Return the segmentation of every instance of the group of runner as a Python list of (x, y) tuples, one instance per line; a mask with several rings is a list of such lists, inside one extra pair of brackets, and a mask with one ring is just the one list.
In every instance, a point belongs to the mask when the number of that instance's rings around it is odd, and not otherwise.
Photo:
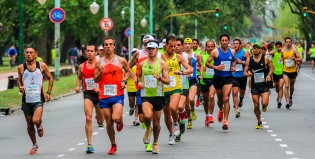
[[(232, 92), (234, 110), (236, 119), (241, 116), (239, 108), (243, 106), (243, 100), (248, 79), (254, 107), (254, 111), (258, 122), (256, 129), (262, 129), (260, 105), (260, 97), (263, 112), (267, 111), (269, 101), (270, 87), (269, 83), (273, 81), (278, 95), (278, 109), (282, 106), (281, 100), (284, 92), (286, 103), (286, 108), (290, 108), (293, 103), (292, 99), (298, 64), (302, 63), (302, 59), (296, 48), (292, 46), (292, 38), (285, 38), (285, 43), (277, 42), (264, 47), (260, 42), (245, 48), (241, 39), (234, 39), (230, 47), (230, 36), (223, 34), (219, 39), (218, 48), (214, 40), (210, 40), (205, 43), (205, 50), (198, 50), (199, 40), (188, 38), (183, 39), (170, 36), (166, 38), (163, 52), (159, 51), (159, 43), (153, 36), (147, 35), (143, 37), (144, 48), (140, 50), (132, 49), (133, 57), (128, 63), (125, 58), (115, 55), (115, 42), (113, 38), (108, 37), (103, 40), (103, 51), (98, 51), (95, 45), (87, 45), (87, 61), (79, 65), (76, 92), (79, 93), (83, 83), (84, 110), (86, 118), (85, 128), (87, 140), (87, 148), (86, 153), (93, 153), (94, 149), (92, 145), (92, 113), (95, 106), (97, 122), (100, 128), (104, 126), (103, 121), (105, 120), (107, 133), (111, 143), (111, 147), (107, 154), (111, 155), (117, 152), (114, 124), (116, 124), (116, 131), (120, 132), (124, 126), (123, 120), (124, 92), (127, 86), (130, 111), (129, 116), (135, 115), (134, 126), (141, 125), (146, 130), (143, 137), (146, 151), (155, 154), (159, 153), (158, 143), (159, 135), (161, 129), (160, 122), (161, 115), (163, 110), (165, 124), (169, 132), (168, 144), (172, 145), (181, 140), (181, 136), (186, 130), (185, 120), (187, 119), (187, 129), (193, 129), (193, 123), (197, 118), (195, 107), (203, 102), (205, 117), (205, 126), (209, 127), (214, 121), (215, 94), (217, 98), (217, 104), (219, 108), (217, 118), (218, 122), (222, 122), (222, 129), (226, 131), (229, 127), (228, 120), (230, 109), (229, 97)], [(19, 89), (23, 95), (22, 106), (28, 126), (28, 132), (33, 144), (30, 154), (35, 154), (38, 148), (35, 135), (34, 125), (36, 125), (39, 137), (43, 137), (44, 131), (41, 121), (44, 102), (49, 100), (53, 84), (53, 79), (45, 63), (35, 61), (37, 54), (36, 49), (29, 46), (26, 50), (26, 63), (19, 66)], [(44, 99), (42, 74), (47, 76), (49, 80), (48, 90)], [(153, 142), (150, 141), (153, 133)]]

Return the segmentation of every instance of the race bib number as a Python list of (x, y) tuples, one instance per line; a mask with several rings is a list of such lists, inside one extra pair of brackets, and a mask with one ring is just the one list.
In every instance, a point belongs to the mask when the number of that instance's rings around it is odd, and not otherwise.
[(260, 83), (265, 82), (264, 73), (254, 73), (254, 83)]
[(31, 97), (39, 97), (40, 95), (40, 89), (38, 85), (28, 85), (26, 90), (25, 93), (26, 91), (26, 96)]
[(148, 75), (144, 76), (144, 86), (147, 88), (156, 88), (157, 86), (157, 81), (156, 77), (155, 79), (153, 75)]
[(176, 85), (176, 77), (174, 76), (170, 76), (170, 84), (168, 85), (164, 85), (165, 88), (169, 88), (177, 86)]
[(214, 69), (208, 68), (206, 68), (206, 75), (209, 76), (213, 76), (214, 74)]
[(286, 61), (285, 59), (286, 66), (289, 67), (293, 67), (294, 65), (294, 63), (292, 59), (287, 59)]
[(310, 58), (311, 56), (311, 58), (315, 58), (315, 54), (311, 54)]
[(230, 71), (231, 63), (231, 61), (220, 61), (222, 62), (220, 63), (224, 65), (224, 69), (221, 71)]
[(117, 85), (104, 85), (104, 95), (111, 96), (116, 96), (117, 94)]
[(235, 71), (243, 71), (243, 64), (236, 64)]
[(87, 90), (94, 90), (98, 88), (98, 84), (94, 82), (94, 79), (92, 78), (89, 78), (85, 79), (85, 81)]

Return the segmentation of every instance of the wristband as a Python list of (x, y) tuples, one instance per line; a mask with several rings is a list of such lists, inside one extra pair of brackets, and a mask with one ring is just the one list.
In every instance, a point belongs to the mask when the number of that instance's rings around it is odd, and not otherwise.
[(127, 84), (126, 80), (122, 80), (123, 83), (124, 81), (124, 84)]

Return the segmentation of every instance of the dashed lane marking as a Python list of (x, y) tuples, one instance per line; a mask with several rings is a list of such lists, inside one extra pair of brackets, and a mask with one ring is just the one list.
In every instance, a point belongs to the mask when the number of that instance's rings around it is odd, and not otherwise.
[(69, 148), (68, 151), (72, 151), (76, 149), (77, 148)]
[(271, 133), (272, 132), (274, 131), (272, 130), (267, 130), (267, 132)]
[(59, 158), (65, 156), (65, 154), (61, 154), (57, 156), (55, 156)]
[(98, 135), (100, 133), (98, 132), (93, 132), (92, 135)]
[(289, 146), (286, 144), (279, 144), (281, 145), (279, 146), (284, 148)]
[(79, 145), (84, 145), (84, 143), (79, 143), (76, 145), (81, 146)]
[(276, 134), (271, 134), (272, 137), (276, 137), (278, 135)]
[(285, 153), (289, 155), (293, 155), (295, 153), (292, 151), (285, 151)]
[(276, 139), (275, 140), (275, 141), (280, 142), (284, 140), (278, 138)]

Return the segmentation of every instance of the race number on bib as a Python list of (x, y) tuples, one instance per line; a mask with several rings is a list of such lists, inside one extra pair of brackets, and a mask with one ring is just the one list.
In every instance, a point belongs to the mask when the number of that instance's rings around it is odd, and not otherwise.
[(287, 59), (286, 61), (285, 59), (286, 66), (289, 67), (293, 67), (294, 65), (294, 61), (291, 59)]
[(85, 79), (85, 81), (87, 90), (94, 90), (98, 88), (98, 84), (94, 82), (94, 79), (92, 78), (89, 78)]
[(213, 76), (214, 74), (214, 69), (208, 68), (206, 68), (206, 75), (209, 76)]
[(243, 64), (236, 64), (235, 72), (236, 71), (243, 71)]
[(157, 86), (157, 79), (152, 75), (148, 75), (144, 76), (144, 84), (146, 88), (156, 88)]
[(117, 94), (117, 85), (104, 85), (104, 95), (111, 96), (116, 96)]
[(27, 88), (25, 92), (26, 92), (26, 96), (31, 97), (40, 97), (40, 89), (38, 85), (27, 85)]
[(264, 73), (254, 73), (254, 83), (260, 83), (265, 82), (264, 75)]
[(164, 85), (165, 88), (169, 88), (177, 86), (176, 85), (176, 77), (174, 76), (170, 76), (170, 84), (168, 85)]
[(231, 61), (220, 61), (222, 62), (220, 63), (224, 65), (224, 69), (221, 71), (230, 71), (231, 63)]

